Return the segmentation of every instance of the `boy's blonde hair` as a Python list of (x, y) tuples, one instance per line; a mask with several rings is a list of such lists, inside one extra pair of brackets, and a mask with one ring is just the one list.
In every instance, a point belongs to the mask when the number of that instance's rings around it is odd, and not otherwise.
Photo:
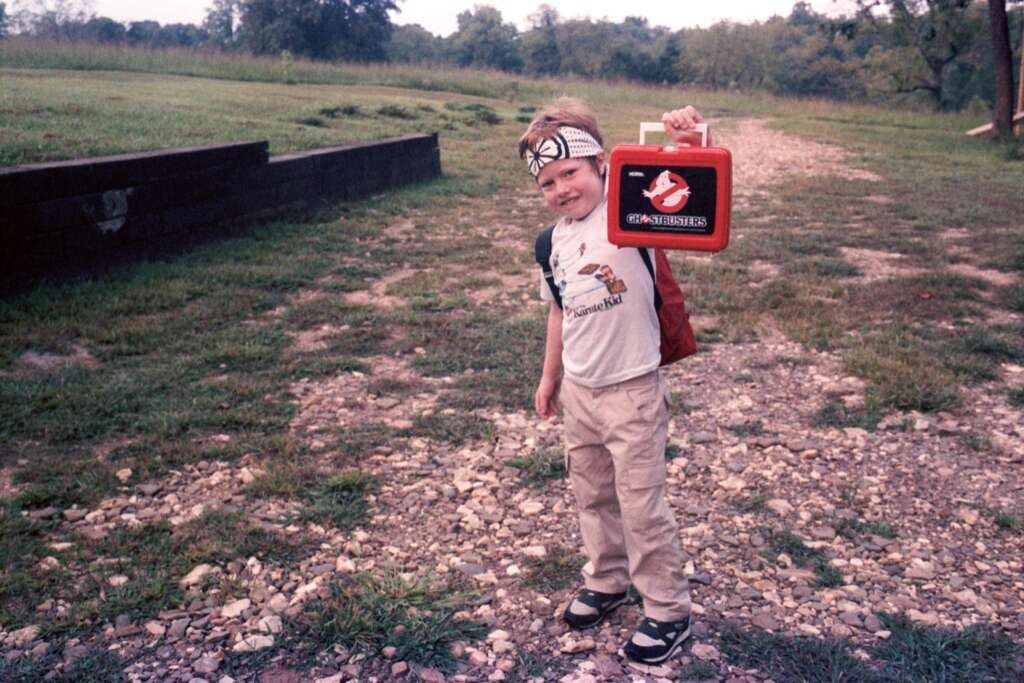
[(577, 128), (588, 133), (603, 147), (603, 137), (600, 131), (594, 114), (582, 100), (564, 96), (555, 99), (538, 112), (524, 134), (520, 137), (518, 145), (520, 158), (525, 159), (528, 150), (535, 147), (544, 140), (553, 137), (557, 132), (559, 127), (566, 126)]

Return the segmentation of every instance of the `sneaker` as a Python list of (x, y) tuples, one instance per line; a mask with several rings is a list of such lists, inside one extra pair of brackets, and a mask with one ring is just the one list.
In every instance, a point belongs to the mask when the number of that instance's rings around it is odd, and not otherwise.
[(575, 629), (581, 629), (593, 626), (601, 622), (604, 618), (627, 600), (627, 593), (605, 593), (583, 589), (563, 612), (563, 619), (571, 627)]
[(682, 620), (673, 622), (661, 622), (651, 619), (645, 618), (632, 637), (623, 647), (623, 654), (632, 660), (647, 664), (659, 664), (676, 654), (690, 635), (689, 616)]

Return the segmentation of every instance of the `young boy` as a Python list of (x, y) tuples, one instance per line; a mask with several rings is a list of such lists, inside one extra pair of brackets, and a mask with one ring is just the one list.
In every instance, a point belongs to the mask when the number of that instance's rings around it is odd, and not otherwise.
[[(542, 193), (545, 204), (561, 215), (553, 230), (549, 268), (562, 298), (560, 307), (542, 276), (541, 296), (550, 302), (543, 373), (535, 394), (535, 410), (544, 419), (558, 413), (560, 401), (565, 413), (564, 437), (568, 472), (577, 503), (582, 540), (588, 561), (582, 570), (585, 586), (564, 612), (563, 619), (573, 628), (592, 627), (624, 602), (631, 582), (643, 598), (645, 618), (622, 650), (631, 659), (653, 665), (677, 653), (690, 633), (690, 600), (676, 521), (665, 499), (668, 388), (660, 374), (659, 324), (654, 305), (654, 283), (637, 248), (618, 248), (607, 241), (604, 143), (593, 114), (578, 100), (559, 98), (537, 115), (519, 142), (519, 150)], [(692, 106), (663, 114), (665, 131), (676, 143), (700, 140), (692, 128), (703, 119)]]

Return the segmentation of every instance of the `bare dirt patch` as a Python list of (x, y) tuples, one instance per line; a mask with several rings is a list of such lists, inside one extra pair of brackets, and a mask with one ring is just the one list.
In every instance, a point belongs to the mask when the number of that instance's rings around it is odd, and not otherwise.
[(349, 329), (348, 325), (339, 326), (325, 324), (318, 327), (297, 332), (288, 332), (294, 341), (289, 351), (293, 353), (308, 353), (326, 350), (329, 346), (328, 339)]
[(744, 119), (739, 121), (737, 129), (716, 131), (717, 142), (728, 148), (733, 156), (734, 187), (738, 198), (744, 197), (789, 175), (834, 176), (845, 179), (881, 182), (881, 177), (869, 171), (853, 167), (849, 161), (849, 153), (841, 147), (815, 142), (799, 137), (786, 134), (769, 128), (765, 119)]
[(11, 470), (8, 468), (0, 468), (0, 499), (8, 500), (12, 499), (20, 493), (21, 488), (13, 483)]
[(897, 277), (904, 277), (922, 274), (924, 270), (902, 264), (907, 259), (904, 255), (890, 252), (859, 248), (841, 247), (840, 250), (844, 258), (860, 270), (864, 274), (858, 279), (862, 282), (870, 282)]
[(988, 269), (982, 269), (968, 263), (957, 263), (949, 267), (950, 270), (964, 276), (983, 280), (993, 285), (1000, 287), (1010, 286), (1016, 283), (1018, 279), (1015, 274)]
[(762, 284), (779, 276), (780, 272), (779, 266), (773, 263), (761, 260), (754, 260), (748, 264), (748, 274), (758, 283)]
[(346, 302), (361, 305), (371, 305), (386, 309), (393, 309), (405, 305), (405, 301), (399, 297), (390, 296), (385, 293), (391, 285), (406, 279), (418, 272), (413, 269), (400, 269), (374, 282), (369, 289), (346, 293), (344, 297)]
[[(406, 359), (387, 356), (378, 356), (367, 359), (374, 369), (372, 376), (357, 372), (343, 374), (320, 381), (303, 380), (293, 385), (291, 391), (299, 402), (299, 411), (292, 423), (293, 431), (311, 440), (315, 449), (323, 448), (325, 444), (319, 435), (326, 430), (377, 422), (397, 428), (408, 428), (412, 426), (412, 418), (432, 411), (445, 382), (441, 379), (423, 377), (411, 368)], [(411, 397), (372, 395), (368, 390), (371, 381), (381, 382), (383, 380), (412, 385), (423, 385), (424, 390)]]
[(19, 360), (23, 367), (29, 370), (46, 373), (53, 372), (68, 366), (79, 366), (94, 370), (100, 368), (100, 363), (87, 349), (80, 345), (74, 343), (70, 348), (71, 353), (61, 354), (31, 351), (24, 352)]

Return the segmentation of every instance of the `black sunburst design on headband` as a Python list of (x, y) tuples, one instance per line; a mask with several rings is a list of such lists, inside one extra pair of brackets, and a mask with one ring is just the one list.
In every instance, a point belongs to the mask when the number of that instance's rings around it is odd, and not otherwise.
[(543, 166), (548, 163), (570, 157), (568, 141), (559, 133), (556, 133), (554, 136), (545, 140), (535, 148), (530, 149), (529, 170), (534, 177), (538, 176)]

